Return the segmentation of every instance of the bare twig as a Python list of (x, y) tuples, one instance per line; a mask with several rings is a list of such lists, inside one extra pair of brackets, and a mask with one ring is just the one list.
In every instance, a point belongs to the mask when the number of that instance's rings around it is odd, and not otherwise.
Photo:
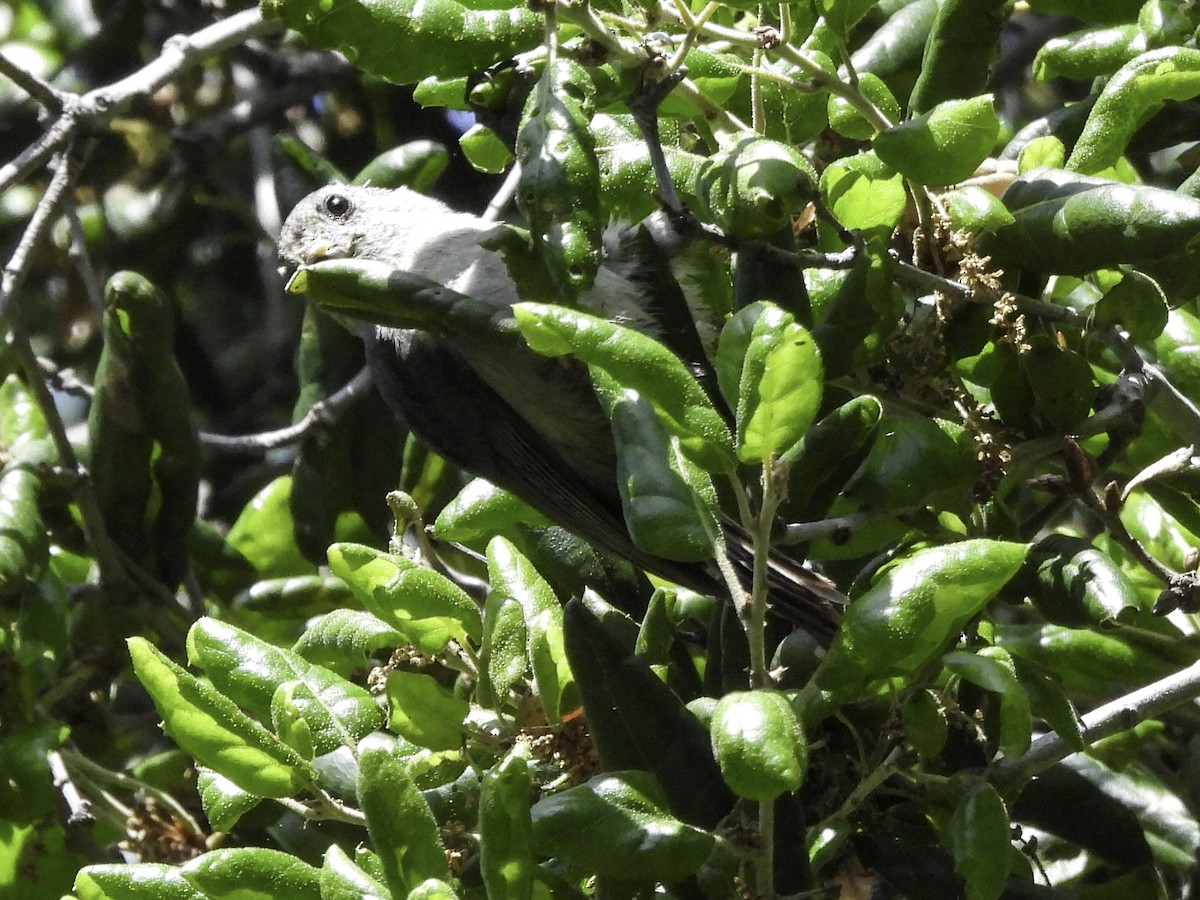
[[(1200, 696), (1200, 662), (1095, 709), (1082, 717), (1082, 733), (1085, 744), (1090, 744), (1123, 731)], [(1057, 734), (1051, 733), (1037, 738), (1025, 755), (1015, 760), (1001, 760), (994, 770), (1001, 781), (1018, 785), (1044, 771), (1076, 751), (1068, 742)]]
[(82, 95), (61, 94), (61, 115), (40, 139), (25, 150), (13, 161), (0, 168), (0, 192), (26, 176), (73, 140), (84, 126), (94, 128), (105, 125), (122, 112), (137, 98), (150, 95), (183, 72), (207, 58), (244, 42), (252, 37), (269, 34), (283, 29), (279, 22), (263, 19), (258, 7), (252, 7), (189, 35), (174, 36), (165, 43), (158, 57), (132, 74), (114, 83), (99, 87)]
[(0, 74), (6, 77), (28, 93), (32, 98), (52, 113), (57, 113), (62, 110), (64, 102), (64, 95), (50, 84), (33, 73), (22, 68), (4, 55), (0, 53)]
[(324, 400), (314, 403), (299, 421), (285, 428), (256, 434), (233, 436), (204, 432), (199, 436), (202, 444), (225, 452), (238, 453), (261, 454), (280, 447), (298, 443), (316, 429), (327, 427), (338, 420), (344, 412), (365, 395), (371, 386), (370, 372), (364, 367), (347, 384)]

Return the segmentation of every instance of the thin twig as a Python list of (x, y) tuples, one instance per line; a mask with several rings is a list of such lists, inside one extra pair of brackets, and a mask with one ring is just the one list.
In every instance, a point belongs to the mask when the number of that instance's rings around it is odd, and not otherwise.
[(137, 98), (151, 95), (183, 72), (213, 55), (243, 43), (251, 37), (267, 35), (282, 30), (282, 23), (264, 19), (256, 6), (217, 22), (190, 35), (179, 35), (168, 39), (157, 57), (137, 71), (114, 83), (99, 87), (82, 95), (61, 93), (61, 115), (38, 141), (32, 144), (13, 161), (0, 168), (0, 193), (48, 160), (52, 154), (68, 145), (82, 129), (101, 127), (120, 114)]
[(57, 113), (62, 110), (64, 102), (63, 94), (50, 84), (31, 72), (21, 67), (3, 54), (0, 54), (0, 74), (8, 78), (27, 93), (51, 113)]
[(288, 427), (269, 432), (233, 436), (202, 432), (200, 438), (201, 444), (224, 452), (262, 454), (274, 449), (299, 443), (314, 430), (327, 427), (340, 419), (343, 413), (366, 394), (371, 385), (370, 372), (364, 367), (345, 385), (332, 395), (313, 404), (299, 421)]
[[(1142, 722), (1160, 715), (1177, 706), (1200, 697), (1200, 662), (1102, 706), (1083, 716), (1081, 731), (1085, 744), (1090, 745), (1100, 740), (1130, 729)], [(1003, 759), (993, 768), (998, 780), (1018, 785), (1046, 770), (1077, 751), (1066, 740), (1054, 732), (1037, 738), (1026, 753), (1017, 760)]]

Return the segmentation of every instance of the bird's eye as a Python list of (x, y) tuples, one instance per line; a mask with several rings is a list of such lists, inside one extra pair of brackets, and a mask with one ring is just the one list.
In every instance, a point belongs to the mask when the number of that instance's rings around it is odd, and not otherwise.
[(335, 219), (342, 220), (346, 218), (352, 210), (352, 205), (350, 200), (342, 194), (329, 194), (324, 201), (324, 207), (326, 212)]

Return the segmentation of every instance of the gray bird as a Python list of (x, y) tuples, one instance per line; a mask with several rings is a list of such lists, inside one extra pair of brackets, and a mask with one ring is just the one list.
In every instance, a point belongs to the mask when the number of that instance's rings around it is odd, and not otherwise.
[[(417, 436), (454, 465), (512, 492), (565, 529), (645, 570), (707, 594), (723, 592), (714, 565), (675, 563), (635, 547), (626, 530), (618, 488), (616, 457), (609, 422), (594, 393), (586, 368), (576, 361), (543, 357), (518, 341), (436, 336), (420, 330), (365, 326), (360, 328), (373, 381), (387, 402)], [(496, 226), (411, 190), (332, 184), (309, 195), (297, 204), (283, 225), (279, 243), (280, 258), (297, 267), (337, 258), (374, 259), (505, 310), (521, 298), (500, 254), (479, 244)], [(772, 560), (771, 605), (826, 643), (836, 628), (844, 598), (826, 579), (781, 556)], [(610, 258), (599, 268), (593, 288), (578, 299), (581, 308), (661, 337), (663, 324), (647, 307), (646, 292), (627, 263)], [(749, 559), (743, 535), (731, 524), (726, 537), (735, 560)]]

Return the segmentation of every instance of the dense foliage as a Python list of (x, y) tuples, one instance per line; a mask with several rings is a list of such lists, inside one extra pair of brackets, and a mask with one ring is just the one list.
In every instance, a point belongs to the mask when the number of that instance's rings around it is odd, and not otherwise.
[[(0, 308), (7, 334), (0, 361), (0, 892), (30, 898), (500, 898), (630, 896), (1189, 897), (1200, 890), (1200, 642), (1195, 634), (1200, 556), (1200, 265), (1200, 7), (1191, 0), (805, 0), (789, 3), (578, 0), (505, 5), (499, 0), (263, 0), (261, 9), (143, 0), (17, 0), (0, 10)], [(612, 425), (625, 521), (639, 550), (685, 564), (716, 558), (727, 583), (712, 597), (656, 580), (580, 541), (512, 496), (450, 468), (404, 429), (359, 374), (364, 358), (345, 316), (513, 342), (586, 369)], [(505, 225), (494, 232), (524, 301), (495, 317), (469, 299), (359, 260), (315, 262), (285, 286), (274, 251), (282, 216), (309, 190), (335, 180), (412, 186), (479, 213), (497, 196)], [(632, 221), (666, 210), (679, 246), (643, 260), (652, 299), (687, 298), (694, 345), (582, 312), (611, 220)], [(851, 599), (832, 640), (771, 613), (767, 570), (782, 554), (822, 572)], [(746, 534), (743, 581), (721, 529)]]

